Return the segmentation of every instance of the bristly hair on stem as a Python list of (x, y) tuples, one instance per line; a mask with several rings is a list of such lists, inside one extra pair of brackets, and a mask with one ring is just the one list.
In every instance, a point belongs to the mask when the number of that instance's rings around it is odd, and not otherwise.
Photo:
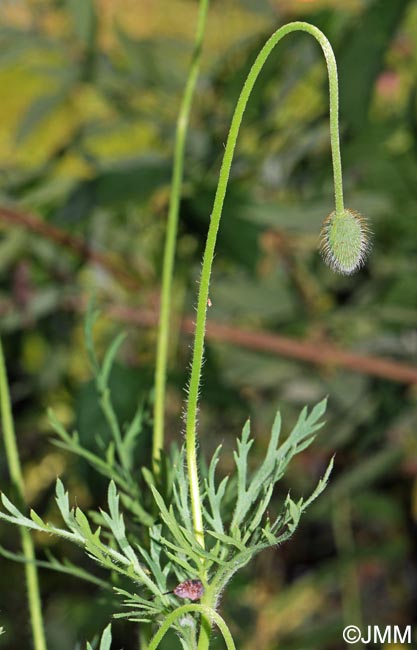
[(205, 331), (209, 288), (217, 236), (235, 148), (243, 116), (254, 85), (267, 59), (279, 41), (285, 36), (296, 31), (306, 32), (315, 38), (321, 46), (327, 64), (329, 84), (330, 116), (330, 139), (333, 167), (335, 203), (335, 211), (337, 215), (344, 213), (343, 185), (339, 135), (339, 120), (338, 113), (339, 97), (337, 67), (333, 51), (327, 38), (318, 28), (307, 23), (297, 21), (280, 27), (268, 40), (258, 55), (247, 77), (237, 103), (232, 120), (226, 144), (206, 242), (200, 279), (192, 363), (187, 406), (186, 430), (187, 459), (190, 475), (190, 486), (192, 509), (194, 513), (195, 535), (204, 548), (204, 537), (199, 499), (198, 477), (196, 455), (196, 423), (199, 389), (203, 362)]
[[(336, 227), (331, 229), (331, 249), (337, 251), (333, 258), (340, 261), (339, 266), (350, 268), (351, 260), (346, 261), (346, 249), (351, 250), (353, 254), (362, 258), (364, 253), (363, 244), (358, 246), (358, 234), (355, 228), (347, 229), (339, 226), (346, 221), (351, 212), (345, 211), (343, 193), (343, 186), (339, 128), (339, 98), (337, 65), (331, 45), (325, 35), (316, 27), (308, 23), (297, 21), (280, 27), (267, 41), (256, 58), (245, 81), (234, 112), (226, 144), (213, 206), (203, 259), (199, 288), (192, 363), (186, 414), (186, 453), (194, 534), (201, 547), (205, 549), (205, 541), (200, 493), (197, 453), (197, 419), (199, 392), (203, 362), (205, 333), (210, 281), (217, 237), (226, 192), (235, 149), (243, 116), (254, 85), (267, 59), (279, 41), (286, 35), (296, 31), (306, 32), (317, 40), (323, 52), (328, 70), (330, 113), (330, 139), (333, 167)], [(203, 623), (197, 650), (207, 650), (209, 645), (210, 627)], [(209, 603), (206, 595), (205, 604)]]
[[(28, 515), (11, 502), (5, 494), (1, 494), (0, 519), (27, 531), (37, 531), (49, 534), (82, 547), (89, 558), (109, 574), (107, 581), (113, 588), (124, 610), (117, 609), (116, 618), (124, 618), (134, 622), (160, 624), (161, 617), (173, 625), (186, 649), (197, 647), (198, 633), (202, 646), (208, 647), (212, 620), (211, 610), (215, 610), (222, 592), (233, 575), (263, 549), (282, 543), (292, 536), (306, 510), (325, 488), (332, 469), (332, 459), (310, 495), (295, 500), (288, 494), (281, 504), (271, 502), (276, 484), (281, 480), (293, 458), (309, 446), (322, 426), (326, 403), (325, 399), (310, 410), (304, 408), (287, 438), (281, 441), (281, 418), (278, 412), (273, 423), (266, 452), (256, 470), (251, 472), (250, 451), (254, 443), (248, 420), (236, 444), (233, 472), (219, 481), (216, 470), (221, 450), (217, 448), (203, 474), (203, 485), (200, 495), (207, 546), (203, 549), (193, 533), (193, 517), (190, 506), (189, 483), (184, 450), (170, 459), (175, 472), (170, 490), (159, 489), (150, 481), (149, 488), (159, 515), (159, 522), (146, 526), (146, 539), (139, 535), (134, 513), (124, 504), (123, 493), (114, 480), (109, 482), (106, 507), (84, 513), (78, 506), (72, 507), (69, 495), (60, 479), (56, 482), (56, 502), (62, 521), (60, 525), (46, 521), (32, 509)], [(201, 614), (200, 627), (198, 618), (192, 618), (184, 625), (182, 619), (176, 620), (179, 599), (200, 600), (192, 610)], [(71, 573), (82, 579), (90, 579), (87, 571)], [(189, 584), (196, 586), (190, 597)], [(52, 562), (50, 569), (62, 568)], [(158, 631), (153, 642), (157, 643)]]
[[(91, 306), (87, 314), (85, 331), (88, 351), (100, 406), (113, 437), (105, 458), (83, 448), (76, 433), (69, 434), (52, 414), (51, 421), (62, 447), (80, 455), (109, 479), (106, 508), (84, 513), (78, 506), (72, 507), (68, 493), (59, 478), (56, 485), (56, 501), (62, 520), (61, 526), (45, 521), (33, 510), (28, 515), (24, 506), (13, 504), (5, 494), (1, 495), (0, 520), (19, 526), (27, 535), (30, 530), (48, 533), (82, 547), (89, 558), (107, 572), (124, 610), (114, 616), (159, 627), (148, 648), (155, 650), (170, 626), (179, 634), (183, 649), (209, 650), (213, 620), (218, 626), (229, 650), (235, 650), (229, 628), (216, 612), (219, 597), (228, 581), (260, 551), (288, 540), (294, 533), (304, 512), (326, 487), (333, 465), (332, 459), (310, 496), (295, 500), (288, 494), (280, 505), (273, 503), (274, 515), (270, 517), (270, 505), (276, 484), (281, 480), (292, 458), (310, 446), (322, 424), (327, 400), (322, 400), (310, 411), (305, 407), (287, 438), (281, 441), (281, 420), (279, 412), (273, 423), (265, 455), (255, 471), (251, 472), (250, 451), (254, 441), (247, 421), (236, 445), (233, 476), (218, 480), (216, 473), (221, 448), (215, 451), (209, 464), (200, 468), (197, 455), (197, 419), (200, 381), (203, 365), (205, 330), (210, 280), (217, 236), (235, 148), (245, 109), (256, 80), (272, 50), (284, 36), (295, 31), (305, 31), (318, 41), (324, 54), (328, 70), (330, 105), (330, 139), (333, 165), (335, 209), (324, 225), (324, 253), (333, 268), (348, 274), (362, 263), (367, 247), (367, 224), (360, 215), (344, 207), (339, 137), (337, 68), (332, 48), (322, 32), (308, 23), (294, 22), (279, 28), (268, 40), (258, 55), (247, 77), (235, 109), (226, 145), (204, 253), (198, 297), (196, 325), (187, 403), (184, 449), (170, 456), (170, 479), (164, 482), (158, 474), (159, 456), (162, 446), (166, 364), (172, 271), (185, 139), (183, 128), (187, 121), (197, 74), (200, 46), (196, 50), (180, 116), (170, 209), (169, 230), (165, 252), (163, 291), (156, 389), (157, 419), (153, 450), (154, 474), (144, 467), (142, 473), (149, 491), (140, 491), (134, 460), (135, 446), (141, 435), (141, 406), (126, 427), (119, 421), (113, 405), (109, 383), (113, 363), (123, 339), (120, 335), (114, 339), (102, 361), (97, 356), (93, 342), (93, 327), (96, 314)], [(20, 467), (16, 462), (9, 396), (0, 347), (0, 389), (4, 431), (9, 440), (17, 487), (22, 485)], [(200, 602), (179, 606), (175, 596), (184, 596), (184, 590), (172, 589), (172, 584), (191, 584), (199, 585)], [(198, 39), (203, 36), (208, 0), (200, 0)], [(110, 650), (111, 632), (107, 627), (101, 639), (100, 650)], [(35, 559), (24, 553), (22, 561), (36, 569)], [(154, 499), (149, 509), (144, 496)], [(35, 650), (46, 650), (39, 643)]]

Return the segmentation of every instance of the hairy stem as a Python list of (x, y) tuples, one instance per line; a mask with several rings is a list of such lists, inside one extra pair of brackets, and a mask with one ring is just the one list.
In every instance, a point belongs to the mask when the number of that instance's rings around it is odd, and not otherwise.
[[(197, 648), (200, 650), (205, 648), (207, 649), (209, 648), (212, 629), (212, 621), (210, 617), (203, 615), (201, 618), (201, 623), (199, 633), (198, 644)], [(203, 595), (201, 599), (201, 603), (205, 608), (214, 609), (216, 600), (215, 595), (213, 592), (212, 588), (208, 587)]]
[[(336, 61), (330, 43), (319, 29), (307, 23), (301, 22), (294, 22), (281, 27), (270, 37), (258, 55), (248, 75), (238, 100), (232, 120), (225, 149), (208, 232), (200, 280), (192, 364), (186, 415), (186, 450), (190, 487), (190, 496), (195, 535), (203, 548), (204, 546), (204, 537), (202, 511), (200, 497), (196, 444), (196, 431), (199, 389), (203, 360), (205, 331), (210, 279), (218, 230), (235, 148), (240, 127), (246, 106), (257, 78), (268, 57), (278, 42), (286, 35), (295, 31), (303, 31), (308, 33), (318, 41), (324, 54), (328, 70), (330, 105), (330, 136), (332, 155), (336, 214), (342, 213), (344, 209), (341, 160), (339, 138), (338, 107), (338, 82)], [(209, 632), (202, 626), (198, 649), (205, 650), (209, 647)]]
[(191, 106), (199, 71), (209, 0), (200, 0), (198, 21), (193, 56), (185, 89), (181, 104), (177, 122), (170, 199), (163, 262), (161, 299), (156, 359), (153, 446), (153, 455), (154, 471), (158, 471), (160, 454), (164, 444), (164, 424), (166, 389), (167, 366), (171, 307), (172, 278), (173, 273), (181, 191), (183, 175), (185, 144)]
[(228, 627), (223, 618), (213, 609), (204, 605), (198, 604), (190, 604), (179, 607), (168, 615), (165, 619), (158, 631), (150, 642), (148, 650), (156, 650), (161, 641), (169, 629), (178, 618), (189, 612), (199, 612), (204, 615), (206, 619), (214, 621), (223, 635), (227, 650), (236, 650), (236, 648), (232, 636)]
[[(24, 487), (22, 471), (18, 452), (12, 414), (11, 403), (2, 344), (0, 339), (0, 395), (1, 417), (7, 461), (10, 475), (11, 482), (15, 489), (22, 504), (24, 503)], [(25, 567), (26, 583), (34, 650), (46, 650), (46, 644), (42, 614), (38, 575), (35, 559), (34, 546), (30, 532), (25, 527), (19, 527), (21, 538), (23, 554), (26, 562)]]

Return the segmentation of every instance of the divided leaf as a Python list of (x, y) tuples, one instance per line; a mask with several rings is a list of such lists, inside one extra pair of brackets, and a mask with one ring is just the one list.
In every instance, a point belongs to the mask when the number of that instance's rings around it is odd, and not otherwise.
[[(121, 502), (133, 515), (135, 506), (124, 477), (118, 474), (109, 483), (107, 497), (108, 509), (86, 515), (79, 507), (71, 508), (68, 494), (59, 478), (56, 483), (56, 502), (65, 526), (61, 528), (45, 522), (33, 510), (27, 517), (2, 493), (1, 498), (4, 510), (0, 512), (0, 519), (31, 529), (55, 535), (82, 546), (89, 557), (112, 574), (118, 574), (132, 581), (132, 590), (115, 589), (123, 601), (124, 611), (115, 616), (135, 621), (155, 621), (178, 605), (175, 596), (165, 594), (174, 585), (189, 579), (207, 580), (213, 594), (219, 594), (236, 571), (243, 567), (262, 549), (279, 544), (290, 538), (298, 526), (302, 514), (325, 488), (333, 466), (333, 458), (310, 496), (295, 500), (288, 494), (274, 520), (270, 520), (269, 509), (275, 486), (284, 473), (290, 460), (309, 445), (323, 424), (321, 420), (326, 404), (324, 399), (310, 411), (303, 409), (294, 427), (285, 440), (280, 445), (281, 419), (278, 412), (274, 422), (264, 459), (255, 471), (249, 471), (250, 451), (255, 440), (251, 439), (249, 421), (245, 424), (234, 455), (236, 471), (218, 482), (215, 477), (222, 447), (216, 449), (203, 477), (201, 497), (206, 536), (205, 548), (196, 540), (190, 508), (188, 479), (185, 469), (185, 453), (174, 451), (166, 471), (174, 477), (164, 492), (156, 487), (154, 477), (146, 468), (143, 473), (159, 511), (160, 524), (147, 524), (148, 534), (142, 539), (120, 511)], [(100, 580), (70, 564), (64, 564), (49, 555), (49, 567), (101, 584)], [(76, 435), (70, 437), (52, 415), (52, 421), (63, 446), (79, 448)], [(107, 380), (112, 361), (120, 344), (121, 338), (106, 356), (106, 367), (102, 376)], [(99, 650), (109, 650), (111, 642), (110, 628), (105, 628)], [(140, 425), (139, 410), (128, 430), (128, 437), (133, 439)], [(144, 591), (137, 593), (138, 587)]]

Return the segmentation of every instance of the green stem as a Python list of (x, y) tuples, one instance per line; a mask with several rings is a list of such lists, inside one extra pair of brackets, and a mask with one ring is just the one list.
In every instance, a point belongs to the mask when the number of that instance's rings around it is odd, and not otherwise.
[[(212, 629), (212, 624), (210, 618), (204, 615), (201, 618), (201, 623), (199, 632), (198, 645), (198, 650), (206, 648), (207, 649), (209, 648)], [(214, 600), (211, 585), (207, 590), (207, 587), (201, 599), (201, 603), (204, 607), (208, 607), (209, 609), (213, 609)]]
[(204, 605), (198, 604), (190, 604), (179, 607), (168, 615), (165, 619), (158, 631), (150, 642), (148, 650), (156, 650), (159, 644), (169, 629), (175, 621), (183, 615), (189, 612), (199, 612), (204, 615), (206, 619), (215, 621), (223, 636), (227, 649), (228, 650), (236, 650), (236, 648), (232, 636), (228, 627), (223, 618), (213, 609)]
[[(12, 415), (11, 403), (2, 344), (0, 339), (0, 394), (1, 416), (5, 447), (11, 482), (17, 491), (20, 501), (24, 504), (24, 485), (22, 471), (18, 452)], [(30, 532), (23, 527), (19, 527), (21, 538), (23, 554), (26, 560), (25, 569), (27, 592), (33, 640), (34, 650), (46, 650), (46, 642), (44, 632), (39, 585), (33, 541)]]
[(154, 470), (158, 472), (160, 453), (164, 445), (164, 423), (166, 388), (167, 364), (169, 340), (172, 283), (180, 201), (183, 178), (185, 144), (192, 102), (199, 71), (209, 0), (200, 0), (197, 29), (193, 55), (188, 77), (177, 120), (175, 144), (172, 179), (163, 264), (161, 298), (156, 359), (153, 446), (153, 458)]
[[(341, 565), (340, 578), (342, 601), (343, 617), (345, 625), (356, 625), (360, 630), (363, 624), (361, 608), (361, 591), (355, 559), (355, 541), (352, 528), (352, 520), (351, 505), (349, 496), (333, 498), (332, 516), (333, 534), (337, 551)], [(362, 642), (358, 642), (352, 645), (357, 648), (363, 648)]]
[[(240, 127), (246, 106), (257, 78), (269, 55), (280, 40), (286, 35), (295, 31), (303, 31), (308, 33), (318, 41), (323, 51), (327, 65), (329, 82), (330, 112), (330, 136), (332, 155), (336, 214), (340, 214), (344, 209), (341, 159), (339, 139), (338, 106), (338, 82), (336, 61), (330, 43), (319, 29), (307, 23), (301, 22), (292, 22), (278, 29), (268, 40), (258, 55), (246, 79), (235, 109), (225, 149), (208, 232), (200, 280), (192, 364), (187, 406), (186, 429), (186, 449), (191, 505), (195, 535), (204, 549), (204, 536), (196, 448), (196, 431), (199, 390), (203, 359), (205, 331), (210, 279), (218, 230), (235, 148)], [(209, 645), (209, 636), (203, 625), (199, 643), (199, 650), (206, 650)]]

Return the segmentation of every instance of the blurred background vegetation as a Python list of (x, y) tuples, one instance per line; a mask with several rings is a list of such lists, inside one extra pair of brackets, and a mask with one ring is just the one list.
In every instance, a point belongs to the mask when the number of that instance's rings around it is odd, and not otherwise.
[[(258, 80), (242, 129), (220, 233), (211, 292), (210, 325), (200, 419), (201, 446), (208, 455), (222, 441), (225, 451), (221, 472), (227, 473), (235, 438), (250, 413), (260, 453), (264, 450), (274, 413), (280, 407), (288, 430), (301, 406), (330, 395), (327, 425), (316, 444), (295, 461), (282, 489), (300, 495), (314, 485), (334, 450), (337, 464), (329, 489), (306, 517), (292, 542), (263, 554), (229, 586), (221, 604), (240, 650), (336, 650), (344, 647), (341, 634), (344, 624), (408, 625), (417, 622), (417, 387), (417, 234), (417, 0), (212, 0), (200, 77), (187, 145), (185, 181), (181, 209), (172, 329), (167, 426), (168, 443), (181, 440), (181, 414), (200, 261), (226, 135), (237, 96), (255, 54), (274, 29), (291, 19), (309, 20), (323, 30), (333, 44), (340, 68), (342, 140), (347, 205), (369, 216), (375, 236), (367, 267), (351, 278), (336, 276), (324, 266), (317, 252), (318, 228), (332, 208), (326, 69), (318, 45), (305, 34), (281, 42)], [(86, 301), (93, 291), (103, 311), (96, 336), (103, 347), (117, 330), (126, 329), (129, 335), (111, 380), (121, 419), (131, 416), (139, 399), (146, 405), (146, 426), (149, 431), (161, 266), (175, 121), (189, 62), (198, 7), (196, 0), (2, 0), (0, 5), (0, 317), (29, 503), (46, 517), (54, 517), (53, 490), (58, 474), (84, 509), (104, 501), (105, 481), (79, 460), (52, 445), (45, 409), (51, 405), (67, 427), (75, 426), (87, 448), (108, 435), (99, 413), (83, 346), (82, 324)], [(68, 576), (41, 570), (42, 594), (50, 649), (70, 650), (106, 625), (111, 609), (110, 594)], [(30, 647), (22, 566), (2, 558), (0, 596), (1, 649)], [(84, 554), (52, 538), (35, 536), (40, 560), (48, 549), (85, 566)], [(114, 624), (115, 648), (138, 648), (137, 630), (132, 623)], [(0, 544), (11, 552), (19, 549), (17, 530), (1, 525)], [(149, 434), (143, 435), (138, 465), (149, 465)], [(8, 472), (2, 450), (0, 488), (8, 490)]]

